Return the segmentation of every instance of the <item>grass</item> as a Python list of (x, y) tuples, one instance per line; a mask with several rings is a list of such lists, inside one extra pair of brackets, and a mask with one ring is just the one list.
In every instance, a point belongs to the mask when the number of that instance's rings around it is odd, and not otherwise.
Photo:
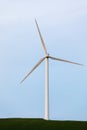
[(0, 130), (87, 130), (87, 122), (75, 121), (50, 121), (52, 120), (48, 121), (41, 119), (0, 119)]

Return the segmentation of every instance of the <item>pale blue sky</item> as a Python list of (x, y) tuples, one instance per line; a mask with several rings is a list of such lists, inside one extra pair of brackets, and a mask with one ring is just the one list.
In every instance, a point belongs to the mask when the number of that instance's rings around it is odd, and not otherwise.
[[(29, 70), (37, 63), (40, 58), (44, 56), (42, 45), (41, 45), (36, 26), (34, 20), (37, 19), (38, 23), (46, 44), (47, 49), (49, 54), (56, 57), (65, 59), (81, 63), (87, 65), (87, 0), (46, 0), (42, 1), (38, 0), (31, 0), (33, 1), (27, 0), (0, 0), (0, 61), (0, 118), (9, 117), (16, 117), (39, 118), (44, 118), (44, 110), (45, 80), (44, 76), (45, 74), (44, 61), (35, 72), (33, 72), (31, 76), (20, 86), (20, 82)], [(82, 67), (65, 63), (50, 60), (50, 119), (63, 120), (87, 120), (87, 66)]]

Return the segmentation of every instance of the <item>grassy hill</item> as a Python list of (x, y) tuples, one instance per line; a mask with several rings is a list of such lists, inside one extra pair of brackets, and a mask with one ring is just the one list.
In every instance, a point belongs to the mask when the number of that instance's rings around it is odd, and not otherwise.
[(87, 130), (87, 122), (71, 121), (48, 121), (41, 119), (0, 119), (0, 130)]

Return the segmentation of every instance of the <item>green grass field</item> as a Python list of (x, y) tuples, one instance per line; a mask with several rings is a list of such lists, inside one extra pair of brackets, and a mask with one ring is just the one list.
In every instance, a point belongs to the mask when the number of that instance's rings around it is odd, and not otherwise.
[(48, 121), (41, 119), (0, 119), (0, 130), (87, 130), (87, 122), (73, 121)]

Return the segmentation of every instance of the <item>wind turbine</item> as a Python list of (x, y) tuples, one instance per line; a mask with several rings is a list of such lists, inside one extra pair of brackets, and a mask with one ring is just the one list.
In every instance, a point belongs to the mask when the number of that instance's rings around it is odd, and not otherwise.
[(65, 62), (78, 65), (83, 65), (75, 62), (74, 62), (63, 59), (57, 58), (52, 56), (48, 54), (45, 44), (45, 43), (42, 36), (37, 22), (35, 18), (35, 20), (36, 26), (38, 31), (41, 42), (43, 49), (43, 50), (45, 54), (45, 56), (39, 60), (39, 61), (31, 70), (23, 79), (20, 83), (21, 83), (29, 76), (30, 76), (31, 73), (45, 60), (45, 119), (48, 120), (49, 118), (49, 59), (55, 60), (63, 62)]

